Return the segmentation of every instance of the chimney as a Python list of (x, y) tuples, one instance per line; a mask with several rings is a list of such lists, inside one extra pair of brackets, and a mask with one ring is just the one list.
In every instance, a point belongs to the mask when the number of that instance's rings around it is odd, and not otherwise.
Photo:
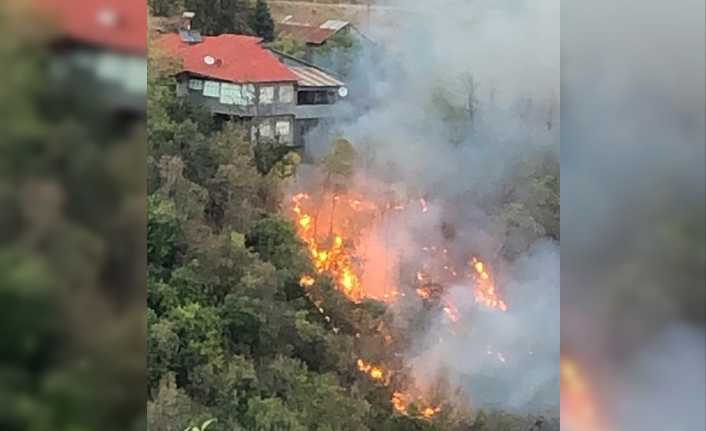
[(189, 31), (191, 30), (193, 18), (195, 17), (195, 12), (187, 11), (186, 11), (182, 13), (181, 28), (183, 30)]

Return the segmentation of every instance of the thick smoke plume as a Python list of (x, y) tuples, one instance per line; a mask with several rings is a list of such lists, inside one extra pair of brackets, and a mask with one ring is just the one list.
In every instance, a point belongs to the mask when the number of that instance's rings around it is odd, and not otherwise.
[[(484, 309), (473, 302), (472, 281), (447, 287), (444, 295), (452, 297), (462, 315), (451, 332), (442, 312), (425, 332), (415, 334), (412, 350), (405, 352), (417, 384), (431, 386), (440, 374), (457, 386), (474, 407), (489, 406), (530, 412), (559, 410), (559, 243), (546, 239), (528, 245), (520, 255), (507, 260), (501, 256), (504, 229), (490, 215), (519, 162), (541, 155), (558, 163), (559, 99), (559, 0), (524, 2), (447, 0), (439, 2), (403, 1), (372, 16), (369, 34), (382, 48), (365, 52), (354, 66), (348, 117), (337, 120), (336, 131), (354, 144), (360, 156), (360, 170), (352, 184), (368, 183), (370, 178), (404, 188), (410, 196), (426, 196), (430, 210), (424, 214), (404, 212), (385, 222), (385, 249), (378, 251), (402, 262), (415, 262), (425, 246), (443, 244), (462, 266), (471, 252), (494, 262), (494, 276), (509, 308), (506, 313)], [(323, 158), (331, 142), (324, 138), (307, 149), (314, 158)], [(422, 306), (408, 298), (399, 308)], [(453, 235), (445, 235), (442, 226), (452, 226)], [(400, 269), (399, 284), (410, 276)], [(396, 14), (394, 27), (389, 26), (390, 14)], [(388, 24), (374, 26), (377, 18)], [(381, 258), (371, 256), (369, 260), (380, 263)]]
[[(473, 303), (467, 286), (455, 286), (447, 293), (458, 306), (463, 317), (457, 326), (449, 332), (447, 320), (440, 316), (436, 327), (420, 340), (412, 353), (416, 379), (423, 382), (445, 371), (453, 381), (460, 381), (473, 406), (497, 407), (532, 413), (543, 412), (556, 413), (559, 387), (559, 263), (558, 246), (549, 242), (538, 242), (528, 253), (507, 268), (499, 282), (510, 308), (508, 313), (498, 313)], [(436, 338), (443, 333), (443, 342)]]
[[(704, 1), (604, 1), (562, 4), (562, 316), (561, 351), (580, 360), (590, 370), (599, 410), (613, 429), (638, 430), (704, 430), (704, 287), (704, 191), (706, 180), (704, 176)], [(571, 413), (562, 411), (562, 421)]]

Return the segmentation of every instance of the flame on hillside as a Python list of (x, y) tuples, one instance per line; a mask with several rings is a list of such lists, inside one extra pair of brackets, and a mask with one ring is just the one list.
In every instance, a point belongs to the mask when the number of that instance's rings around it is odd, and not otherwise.
[(376, 381), (387, 381), (389, 377), (389, 373), (385, 371), (385, 369), (380, 366), (376, 366), (361, 359), (357, 359), (357, 366), (360, 371), (368, 375), (372, 379)]
[[(291, 209), (299, 236), (306, 245), (316, 273), (329, 275), (333, 280), (336, 288), (352, 301), (358, 303), (367, 298), (393, 303), (405, 295), (399, 279), (400, 263), (400, 250), (385, 242), (386, 217), (390, 214), (410, 214), (414, 217), (424, 217), (431, 211), (427, 200), (419, 197), (418, 204), (382, 199), (376, 201), (354, 192), (324, 192), (317, 198), (305, 193), (293, 195)], [(465, 258), (453, 257), (451, 252), (443, 246), (431, 245), (422, 248), (420, 266), (413, 281), (412, 289), (421, 300), (436, 306), (451, 323), (456, 324), (463, 318), (463, 313), (443, 291), (450, 285), (473, 286), (468, 295), (475, 303), (500, 311), (507, 311), (507, 306), (498, 294), (488, 265), (478, 257)], [(394, 386), (391, 402), (397, 413), (432, 419), (442, 408), (429, 402), (418, 388), (413, 386), (405, 390)], [(380, 364), (374, 364), (362, 359), (356, 359), (357, 368), (375, 383), (386, 386), (390, 385), (393, 371)], [(304, 274), (299, 283), (305, 290), (315, 284), (314, 274)], [(316, 298), (315, 303), (328, 322), (333, 324), (320, 305), (321, 301)], [(466, 272), (457, 268), (468, 264)]]
[(397, 412), (406, 415), (410, 414), (411, 407), (413, 404), (419, 416), (429, 419), (431, 418), (441, 411), (441, 407), (430, 404), (424, 401), (423, 397), (419, 396), (416, 398), (408, 394), (401, 392), (394, 392), (391, 401), (393, 406)]
[[(309, 194), (300, 193), (292, 197), (292, 210), (296, 219), (297, 233), (307, 246), (316, 272), (329, 274), (335, 281), (336, 287), (354, 302), (359, 302), (366, 298), (372, 298), (388, 302), (397, 296), (393, 281), (388, 277), (378, 281), (384, 284), (375, 290), (367, 289), (363, 286), (362, 280), (366, 275), (363, 270), (372, 268), (366, 267), (365, 262), (373, 261), (376, 254), (386, 252), (374, 248), (375, 244), (370, 239), (370, 228), (379, 217), (379, 210), (376, 204), (361, 197), (328, 193), (320, 200), (312, 199)], [(367, 241), (366, 253), (359, 252), (362, 241)], [(302, 278), (303, 286), (311, 282), (309, 274)], [(373, 275), (380, 271), (368, 271)]]
[[(397, 277), (399, 256), (391, 247), (385, 244), (378, 229), (383, 225), (386, 211), (401, 211), (410, 208), (407, 204), (398, 202), (377, 203), (354, 193), (325, 193), (321, 199), (315, 199), (306, 193), (298, 193), (292, 197), (292, 208), (299, 236), (307, 246), (316, 272), (329, 274), (335, 281), (336, 287), (355, 303), (369, 298), (391, 303), (404, 294), (400, 292)], [(438, 290), (446, 285), (464, 283), (467, 277), (473, 280), (475, 287), (473, 293), (475, 302), (490, 308), (506, 312), (508, 305), (500, 298), (487, 264), (475, 255), (468, 261), (470, 274), (460, 274), (450, 260), (448, 248), (429, 246), (422, 249), (426, 257), (416, 276), (418, 284), (416, 292), (419, 297), (426, 300), (438, 295)], [(454, 322), (460, 318), (456, 305), (446, 302), (442, 309)], [(304, 275), (299, 282), (304, 287), (310, 287), (314, 282), (312, 275)], [(430, 210), (427, 201), (420, 197), (420, 216)]]
[(484, 305), (490, 308), (497, 309), (503, 311), (507, 311), (507, 306), (497, 293), (494, 282), (487, 269), (487, 265), (478, 258), (473, 256), (469, 262), (476, 285), (476, 288), (474, 293), (476, 302)]

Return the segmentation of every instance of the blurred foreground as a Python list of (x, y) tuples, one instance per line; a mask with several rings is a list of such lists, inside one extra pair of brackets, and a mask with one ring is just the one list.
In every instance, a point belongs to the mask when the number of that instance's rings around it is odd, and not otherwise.
[[(145, 36), (145, 25), (131, 20), (147, 9), (139, 0), (123, 2), (79, 1), (7, 1), (0, 4), (0, 26), (3, 36), (0, 42), (0, 102), (0, 302), (3, 306), (0, 323), (4, 333), (0, 340), (0, 430), (145, 430), (145, 202), (143, 109), (145, 76), (138, 45), (120, 46), (113, 35), (124, 32), (126, 22), (133, 41)], [(67, 9), (79, 23), (64, 20)], [(84, 29), (84, 34), (73, 33), (74, 28)]]
[(704, 105), (704, 2), (687, 0), (671, 2), (629, 0), (624, 2), (597, 1), (588, 8), (579, 2), (562, 3), (562, 203), (561, 226), (563, 243), (561, 265), (562, 429), (569, 431), (690, 430), (704, 429), (705, 379), (705, 248)]

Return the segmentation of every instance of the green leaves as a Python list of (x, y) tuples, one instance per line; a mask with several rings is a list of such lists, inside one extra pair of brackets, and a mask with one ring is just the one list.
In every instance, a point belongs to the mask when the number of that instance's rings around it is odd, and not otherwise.
[[(6, 250), (0, 247), (0, 302), (3, 306), (3, 311), (0, 315), (0, 328), (14, 328), (0, 339), (0, 355), (4, 362), (12, 362), (23, 368), (28, 366), (43, 367), (51, 358), (43, 357), (59, 335), (56, 326), (58, 316), (52, 304), (55, 299), (51, 288), (53, 284), (51, 274), (45, 264), (35, 256), (16, 250)], [(35, 316), (27, 321), (25, 316)]]
[(257, 253), (262, 260), (269, 262), (279, 270), (286, 270), (294, 274), (298, 277), (303, 273), (310, 270), (310, 262), (306, 254), (302, 243), (296, 234), (292, 223), (277, 216), (271, 216), (258, 221), (252, 228), (247, 236), (247, 245)]
[(176, 263), (177, 256), (180, 248), (182, 247), (183, 235), (174, 202), (155, 195), (148, 196), (147, 250), (148, 264), (157, 270), (165, 268), (173, 267)]
[(299, 422), (297, 413), (290, 410), (286, 407), (281, 399), (277, 398), (264, 398), (257, 397), (248, 400), (248, 408), (246, 416), (246, 423), (253, 429), (265, 431), (277, 431), (281, 430), (296, 431), (308, 431), (308, 428), (304, 426)]
[(278, 39), (274, 42), (269, 45), (273, 50), (279, 51), (299, 59), (304, 59), (307, 53), (306, 44), (294, 38), (286, 36)]

